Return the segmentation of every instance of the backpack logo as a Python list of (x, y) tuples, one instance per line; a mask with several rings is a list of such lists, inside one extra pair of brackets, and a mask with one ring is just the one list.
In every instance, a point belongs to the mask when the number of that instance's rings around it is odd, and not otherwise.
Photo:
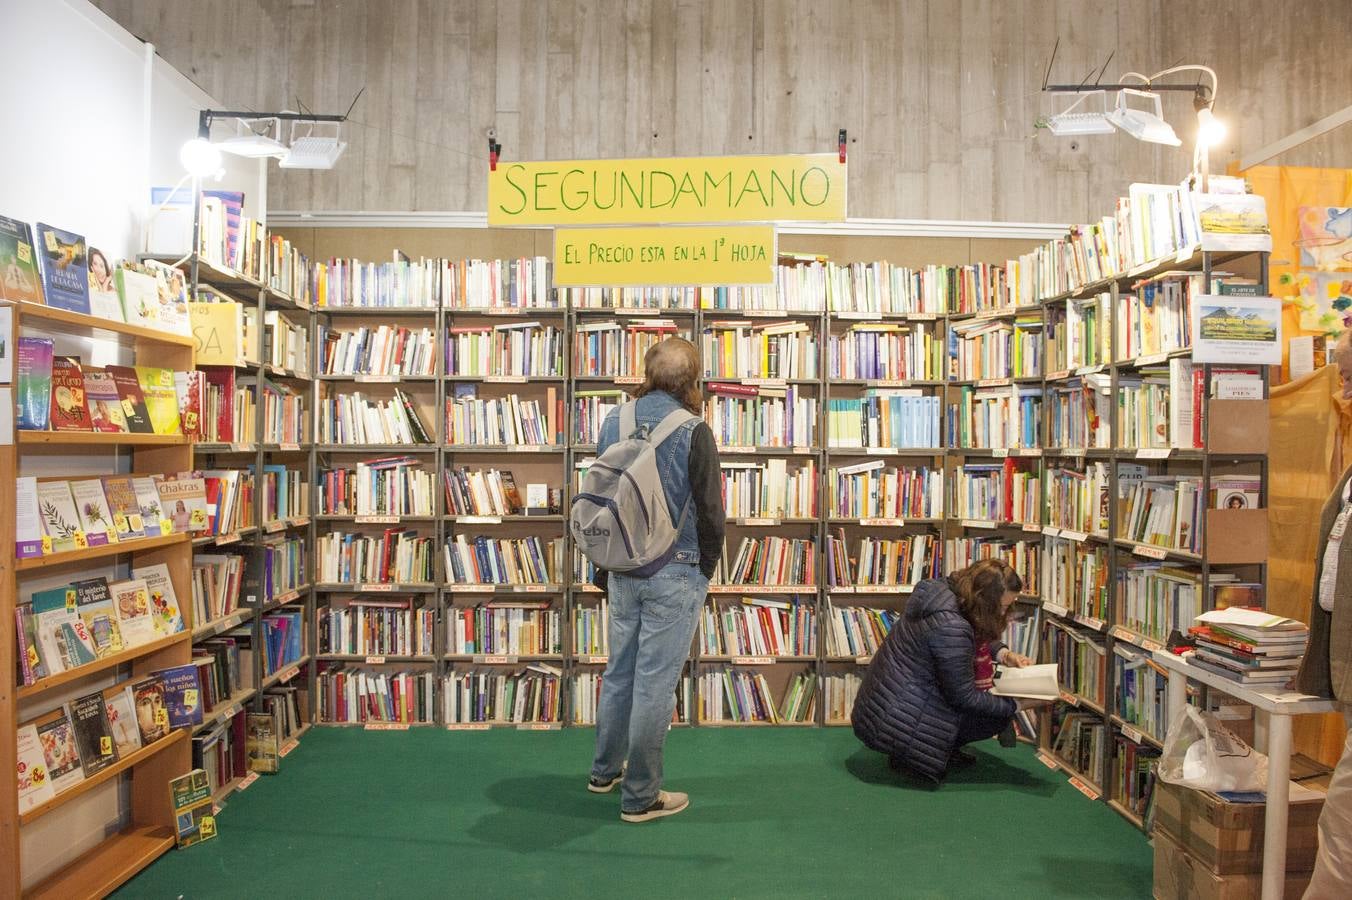
[(596, 526), (591, 526), (580, 529), (580, 534), (589, 537), (609, 537), (611, 533), (609, 529)]

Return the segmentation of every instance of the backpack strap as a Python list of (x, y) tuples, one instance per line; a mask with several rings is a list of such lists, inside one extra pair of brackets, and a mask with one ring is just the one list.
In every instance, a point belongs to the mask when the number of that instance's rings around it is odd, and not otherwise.
[[(649, 439), (655, 448), (658, 445), (688, 421), (700, 418), (694, 414), (683, 408), (678, 408), (667, 415), (649, 432)], [(620, 423), (623, 425), (623, 418)]]
[(636, 400), (631, 400), (619, 406), (619, 423), (618, 440), (622, 441), (630, 438), (637, 429), (636, 418)]

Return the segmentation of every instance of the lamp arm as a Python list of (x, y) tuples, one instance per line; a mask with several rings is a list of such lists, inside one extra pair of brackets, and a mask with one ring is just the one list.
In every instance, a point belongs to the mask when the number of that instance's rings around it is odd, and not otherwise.
[(1214, 70), (1207, 66), (1198, 64), (1185, 64), (1168, 68), (1148, 76), (1135, 72), (1125, 72), (1119, 79), (1120, 84), (1126, 77), (1133, 77), (1143, 82), (1148, 86), (1155, 80), (1168, 75), (1183, 71), (1197, 71), (1202, 72), (1209, 76), (1211, 81), (1211, 95), (1210, 100), (1214, 102), (1218, 89), (1218, 79)]

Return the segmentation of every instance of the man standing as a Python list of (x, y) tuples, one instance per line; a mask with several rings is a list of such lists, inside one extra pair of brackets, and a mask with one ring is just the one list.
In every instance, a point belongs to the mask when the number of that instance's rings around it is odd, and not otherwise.
[[(1319, 848), (1313, 876), (1304, 900), (1329, 900), (1352, 897), (1352, 535), (1346, 534), (1352, 515), (1352, 467), (1345, 471), (1325, 505), (1321, 518), (1319, 556), (1316, 562), (1309, 645), (1296, 681), (1296, 688), (1311, 695), (1337, 698), (1342, 704), (1349, 731), (1342, 756), (1333, 775), (1318, 826)], [(1341, 377), (1343, 398), (1352, 399), (1352, 330), (1343, 334), (1335, 350), (1335, 361)]]
[[(648, 578), (598, 570), (597, 585), (607, 591), (609, 602), (609, 658), (597, 711), (597, 745), (587, 790), (607, 794), (619, 783), (622, 788), (621, 819), (636, 823), (679, 813), (689, 805), (687, 794), (663, 791), (663, 748), (675, 705), (674, 691), (685, 659), (689, 654), (698, 616), (722, 551), (725, 517), (721, 491), (719, 458), (711, 428), (699, 418), (702, 408), (699, 356), (691, 342), (674, 337), (654, 345), (644, 357), (645, 377), (632, 408), (636, 429), (653, 432), (668, 415), (683, 409), (694, 415), (662, 437), (656, 448), (660, 480), (672, 522), (678, 525), (670, 560)], [(613, 443), (630, 435), (619, 435), (624, 407), (611, 412), (602, 426), (597, 445), (598, 458)]]

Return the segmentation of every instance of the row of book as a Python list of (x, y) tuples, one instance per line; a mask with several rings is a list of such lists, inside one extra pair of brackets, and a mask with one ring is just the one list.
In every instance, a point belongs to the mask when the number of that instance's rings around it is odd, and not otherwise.
[(793, 675), (782, 696), (777, 702), (764, 675), (758, 671), (727, 667), (722, 667), (703, 672), (696, 678), (697, 706), (700, 721), (714, 724), (726, 722), (768, 724), (810, 722), (815, 717), (817, 679), (815, 675), (804, 673)]
[(5, 276), (0, 281), (0, 299), (46, 305), (58, 309), (186, 336), (191, 334), (186, 279), (182, 271), (151, 259), (144, 262), (122, 261), (115, 267), (103, 251), (89, 245), (83, 235), (38, 222), (35, 230), (28, 223), (0, 215), (0, 259), (6, 259)]
[(736, 462), (722, 461), (720, 474), (723, 504), (728, 518), (815, 518), (817, 513), (818, 470), (814, 460), (809, 460), (790, 469), (787, 459), (780, 458), (757, 462)]
[(940, 412), (942, 403), (938, 396), (926, 395), (916, 389), (891, 389), (869, 388), (858, 398), (829, 399), (827, 403), (826, 426), (828, 446), (834, 448), (936, 448), (941, 446)]
[(1167, 696), (1168, 671), (1150, 659), (1150, 655), (1118, 642), (1114, 645), (1113, 666), (1113, 682), (1116, 694), (1114, 707), (1117, 715), (1125, 722), (1155, 740), (1162, 742), (1169, 726), (1170, 720)]
[(309, 323), (299, 324), (295, 323), (279, 310), (267, 310), (264, 317), (265, 327), (263, 334), (262, 362), (266, 365), (300, 377), (309, 377), (311, 356)]
[(401, 390), (395, 388), (392, 399), (382, 400), (370, 397), (359, 391), (351, 394), (333, 393), (320, 398), (317, 421), (316, 438), (318, 443), (336, 445), (399, 444), (430, 444), (435, 440), (424, 424), (418, 409), (408, 395)]
[(1110, 551), (1105, 545), (1085, 543), (1053, 537), (1044, 545), (1043, 579), (1041, 583), (1041, 596), (1044, 601), (1064, 608), (1075, 614), (1106, 621), (1109, 604), (1108, 576)]
[(216, 554), (197, 552), (193, 554), (192, 583), (193, 622), (196, 629), (229, 617), (241, 608), (241, 594), (248, 562), (242, 554)]
[(820, 350), (817, 336), (812, 326), (804, 322), (779, 322), (758, 324), (748, 320), (738, 321), (719, 321), (703, 329), (700, 346), (705, 378), (817, 379)]
[(929, 534), (908, 535), (890, 539), (867, 536), (858, 538), (856, 554), (850, 555), (845, 533), (842, 527), (827, 535), (826, 567), (828, 585), (832, 587), (854, 587), (911, 586), (926, 578), (937, 577), (940, 573), (938, 554), (939, 539)]
[(884, 323), (855, 323), (840, 334), (831, 334), (828, 339), (826, 373), (830, 379), (899, 381), (904, 380), (939, 381), (944, 379), (943, 343), (936, 339), (934, 326), (924, 323)]
[(718, 604), (708, 599), (701, 615), (698, 640), (699, 652), (706, 656), (814, 656), (816, 645), (816, 614), (814, 605), (796, 600), (784, 601), (767, 598), (744, 598), (740, 604)]
[(705, 418), (719, 446), (766, 447), (811, 447), (816, 445), (819, 402), (794, 386), (776, 387), (713, 382), (706, 385), (708, 396), (705, 407)]
[(435, 715), (434, 691), (436, 676), (432, 671), (376, 671), (347, 667), (321, 669), (316, 680), (320, 721), (333, 724), (386, 723), (432, 723)]
[[(435, 476), (423, 467), (422, 461), (414, 457), (400, 456), (381, 458), (359, 462), (352, 468), (341, 467), (328, 469), (320, 473), (317, 480), (319, 514), (331, 516), (432, 516), (434, 511)], [(447, 471), (448, 500), (452, 473)]]
[(167, 737), (173, 729), (201, 724), (203, 718), (196, 667), (189, 665), (157, 670), (133, 682), (77, 697), (34, 721), (20, 726), (17, 733), (18, 801), (20, 814), (31, 811), (118, 763), (122, 759)]
[[(1046, 371), (1049, 378), (1081, 369), (1105, 365), (1113, 361), (1110, 343), (1112, 335), (1110, 327), (1112, 320), (1111, 293), (1105, 292), (1084, 299), (1069, 299), (1044, 307), (1044, 329), (1046, 336)], [(1133, 302), (1124, 295), (1119, 303)]]
[(446, 398), (446, 442), (455, 445), (501, 446), (522, 445), (553, 445), (562, 443), (563, 401), (553, 387), (547, 388), (545, 400), (523, 398), (515, 393), (499, 398), (478, 398), (475, 384), (456, 384), (455, 396)]
[(944, 571), (949, 574), (985, 559), (1000, 559), (1012, 567), (1022, 580), (1025, 592), (1032, 593), (1041, 582), (1042, 560), (1042, 541), (1014, 540), (996, 536), (971, 536), (950, 538), (944, 541), (943, 557)]
[(447, 611), (447, 653), (453, 655), (488, 655), (502, 654), (535, 656), (562, 655), (563, 630), (560, 610), (548, 608), (548, 603), (487, 603), (469, 607), (456, 607)]
[(315, 552), (317, 566), (316, 577), (322, 583), (355, 584), (427, 584), (435, 581), (435, 540), (431, 537), (419, 535), (416, 531), (388, 528), (378, 535), (347, 532), (339, 530), (319, 535), (316, 540)]
[[(1106, 462), (1091, 461), (1085, 463), (1083, 469), (1050, 466), (1045, 470), (1046, 492), (1045, 504), (1046, 524), (1061, 529), (1088, 534), (1107, 535), (1109, 504), (1109, 468)], [(1122, 463), (1119, 467), (1119, 477), (1127, 481), (1145, 477), (1145, 467)]]
[(827, 656), (835, 658), (854, 657), (872, 657), (880, 648), (899, 616), (898, 612), (892, 609), (857, 606), (835, 606), (828, 598), (825, 612), (826, 624), (823, 632)]
[(110, 583), (106, 577), (99, 576), (33, 592), (30, 599), (15, 606), (16, 652), (20, 677), (24, 685), (119, 654), (123, 651), (178, 634), (185, 626), (167, 566), (159, 563), (131, 569), (131, 578)]
[(381, 600), (359, 598), (346, 605), (322, 606), (316, 612), (318, 627), (318, 647), (321, 654), (348, 655), (432, 656), (434, 652), (435, 609), (416, 606), (410, 598)]
[(743, 537), (735, 554), (730, 555), (725, 548), (711, 582), (716, 584), (741, 585), (812, 585), (816, 583), (816, 543), (811, 539), (786, 538), (775, 536), (757, 538)]
[(535, 663), (518, 672), (486, 671), (453, 671), (445, 676), (442, 683), (443, 721), (449, 724), (494, 723), (557, 723), (563, 720), (562, 670), (542, 663)]
[(298, 537), (276, 538), (265, 541), (260, 548), (261, 571), (260, 575), (262, 602), (267, 605), (284, 596), (299, 591), (308, 586), (310, 580), (308, 566), (307, 540)]
[[(446, 341), (445, 370), (448, 375), (462, 377), (513, 376), (551, 377), (561, 378), (565, 375), (564, 358), (566, 335), (562, 328), (537, 322), (512, 322), (483, 328), (451, 327)], [(581, 326), (575, 340), (582, 340)], [(617, 374), (603, 371), (595, 374)]]
[(936, 519), (943, 517), (944, 485), (942, 469), (926, 467), (910, 468), (892, 466), (883, 460), (829, 468), (827, 475), (829, 515), (834, 518)]
[(447, 513), (453, 515), (494, 516), (511, 516), (525, 513), (526, 507), (512, 472), (506, 470), (490, 469), (486, 470), (448, 469), (444, 473)]
[(395, 325), (381, 325), (374, 328), (338, 329), (330, 325), (320, 324), (317, 333), (319, 351), (319, 372), (324, 375), (392, 377), (430, 377), (436, 374), (436, 341), (432, 328), (413, 329)]
[(1111, 376), (1100, 373), (1067, 379), (1050, 385), (1042, 401), (1048, 408), (1046, 446), (1058, 448), (1111, 448), (1111, 417), (1114, 413), (1114, 398), (1111, 388)]
[(1020, 313), (1015, 319), (976, 318), (949, 323), (947, 378), (962, 381), (1014, 378), (1040, 378), (1042, 374), (1043, 338), (1041, 312)]
[(1305, 623), (1244, 607), (1230, 607), (1201, 613), (1188, 631), (1195, 642), (1195, 650), (1188, 658), (1191, 664), (1240, 684), (1279, 689), (1297, 675), (1311, 634)]
[[(1058, 667), (1058, 682), (1062, 688), (1102, 709), (1106, 701), (1106, 645), (1100, 642), (1090, 633), (1055, 619), (1048, 619), (1044, 635), (1042, 659), (1056, 663)], [(1080, 771), (1100, 771), (1081, 767)]]
[(970, 463), (954, 469), (950, 480), (948, 513), (950, 517), (988, 522), (1036, 525), (1040, 523), (1040, 478), (1036, 472), (1020, 468), (1014, 458), (1008, 458), (1001, 464)]
[[(595, 725), (603, 683), (603, 671), (580, 668), (571, 675), (570, 688), (572, 716), (571, 720), (574, 725)], [(689, 724), (691, 704), (691, 676), (683, 671), (674, 690), (675, 702), (671, 719), (671, 724)]]
[(55, 355), (52, 338), (25, 336), (17, 339), (15, 399), (17, 409), (16, 427), (23, 430), (75, 432), (124, 433), (199, 436), (203, 393), (201, 374), (146, 366), (103, 366), (82, 365), (80, 357)]
[(574, 374), (580, 377), (617, 377), (642, 378), (645, 355), (648, 350), (665, 339), (675, 336), (689, 337), (689, 331), (680, 332), (675, 322), (669, 319), (640, 319), (623, 322), (609, 321), (579, 323), (575, 326), (573, 342)]
[(150, 476), (115, 476), (70, 480), (38, 480), (34, 475), (16, 478), (16, 558), (27, 559), (139, 539), (181, 533), (227, 533), (252, 522), (252, 484), (236, 470), (207, 470)]
[(562, 539), (543, 539), (537, 536), (498, 539), (479, 536), (471, 538), (463, 533), (448, 539), (443, 549), (447, 581), (457, 584), (550, 585), (559, 583), (559, 574), (563, 571), (562, 558), (564, 543)]
[(963, 387), (959, 389), (956, 403), (950, 403), (947, 424), (947, 446), (963, 448), (1033, 448), (1042, 446), (1042, 423), (1043, 391), (1041, 386), (1017, 385), (986, 388)]

